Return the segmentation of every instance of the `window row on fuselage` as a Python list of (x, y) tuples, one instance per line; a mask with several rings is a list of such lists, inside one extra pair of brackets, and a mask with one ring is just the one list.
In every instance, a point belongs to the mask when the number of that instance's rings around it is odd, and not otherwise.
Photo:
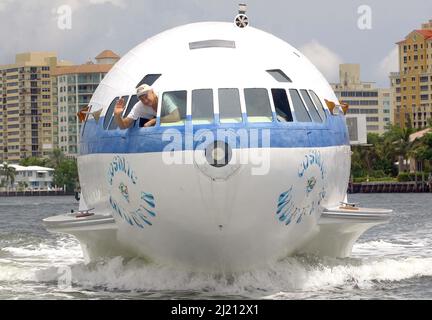
[[(241, 90), (237, 88), (222, 88), (220, 89), (199, 89), (190, 91), (184, 90), (163, 92), (158, 107), (158, 115), (164, 107), (163, 103), (168, 100), (166, 96), (175, 104), (179, 111), (181, 120), (177, 122), (165, 122), (162, 117), (159, 125), (164, 127), (173, 126), (184, 126), (189, 116), (193, 125), (233, 124), (250, 123), (265, 123), (278, 122), (282, 123), (297, 122), (305, 122), (323, 123), (326, 119), (326, 115), (323, 102), (313, 90), (282, 89), (248, 88)], [(118, 126), (113, 116), (114, 108), (120, 97), (116, 97), (109, 106), (105, 116), (103, 125), (105, 130), (116, 130)], [(127, 102), (123, 117), (127, 117), (138, 100), (136, 95), (121, 97)]]

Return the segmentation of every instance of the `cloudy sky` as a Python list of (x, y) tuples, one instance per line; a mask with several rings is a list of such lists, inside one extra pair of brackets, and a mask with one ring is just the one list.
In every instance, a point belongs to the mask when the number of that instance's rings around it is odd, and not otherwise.
[[(111, 49), (121, 55), (151, 36), (170, 28), (187, 23), (202, 21), (232, 21), (238, 9), (238, 3), (243, 2), (248, 3), (248, 13), (252, 26), (274, 34), (298, 48), (312, 60), (330, 81), (338, 81), (338, 63), (360, 63), (362, 67), (362, 80), (376, 82), (381, 86), (388, 86), (388, 72), (397, 70), (397, 52), (395, 42), (403, 39), (411, 30), (420, 28), (420, 24), (432, 18), (432, 0), (393, 1), (389, 0), (303, 0), (299, 1), (285, 0), (106, 0), (0, 0), (0, 64), (13, 63), (15, 53), (30, 51), (56, 51), (61, 59), (82, 63), (92, 58), (104, 49)], [(70, 8), (72, 13), (71, 28), (68, 29), (67, 20), (63, 18), (64, 8)], [(366, 11), (359, 11), (364, 4), (371, 8), (371, 21), (364, 20)]]

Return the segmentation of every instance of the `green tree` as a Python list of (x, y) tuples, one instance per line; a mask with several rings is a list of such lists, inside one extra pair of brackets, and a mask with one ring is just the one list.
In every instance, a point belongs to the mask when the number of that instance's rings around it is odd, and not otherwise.
[(378, 134), (368, 133), (368, 146), (357, 146), (353, 147), (352, 164), (352, 172), (355, 177), (364, 177), (365, 175), (372, 176), (373, 171), (377, 170), (377, 164), (380, 160), (380, 156), (378, 153), (377, 147), (381, 142), (381, 138)]
[(19, 164), (22, 166), (37, 166), (46, 167), (48, 164), (49, 160), (45, 158), (41, 158), (31, 157), (29, 158), (28, 158), (21, 160)]
[(396, 151), (392, 141), (385, 139), (385, 136), (381, 135), (372, 134), (368, 136), (368, 142), (373, 145), (374, 153), (373, 166), (373, 170), (377, 172), (378, 171), (383, 172), (386, 176), (393, 175), (397, 175), (394, 164)]
[(432, 133), (428, 133), (421, 138), (417, 139), (413, 144), (409, 154), (410, 156), (418, 161), (422, 161), (424, 163), (426, 162), (429, 166), (429, 168), (432, 161)]
[(65, 160), (65, 156), (61, 150), (59, 149), (54, 149), (52, 153), (51, 153), (49, 157), (48, 164), (55, 169)]
[[(410, 135), (416, 131), (409, 127), (402, 129), (397, 126), (390, 125), (386, 128), (387, 132), (382, 135), (368, 133), (368, 146), (356, 146), (352, 148), (353, 153), (352, 158), (352, 175), (355, 177), (364, 177), (367, 175), (375, 177), (395, 176), (404, 171), (403, 164), (405, 159), (411, 156), (411, 152), (414, 145), (409, 140)], [(399, 161), (399, 169), (393, 164), (397, 161)]]
[(66, 159), (61, 161), (55, 169), (53, 183), (59, 187), (62, 187), (66, 185), (66, 191), (74, 191), (76, 186), (76, 182), (78, 181), (78, 176), (77, 161), (73, 160)]
[(5, 161), (0, 169), (0, 176), (2, 176), (5, 178), (4, 181), (7, 187), (13, 187), (15, 180), (15, 176), (16, 172), (15, 168), (11, 166), (6, 162)]
[(28, 183), (23, 181), (19, 182), (18, 183), (18, 191), (23, 191), (27, 189), (28, 187)]
[(353, 177), (363, 177), (367, 175), (367, 170), (365, 167), (362, 157), (361, 150), (360, 148), (363, 148), (360, 146), (353, 146), (352, 148), (351, 169), (351, 173)]
[(411, 134), (412, 134), (416, 131), (409, 126), (402, 128), (395, 126), (390, 126), (389, 131), (383, 136), (387, 141), (391, 141), (394, 146), (394, 151), (398, 159), (399, 165), (399, 173), (405, 171), (404, 162), (409, 156), (410, 151), (412, 144), (409, 139)]

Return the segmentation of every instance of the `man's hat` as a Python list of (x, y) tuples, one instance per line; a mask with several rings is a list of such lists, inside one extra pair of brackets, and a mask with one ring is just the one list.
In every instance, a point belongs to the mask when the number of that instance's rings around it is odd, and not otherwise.
[(137, 97), (139, 97), (153, 90), (152, 87), (146, 84), (144, 84), (140, 86), (137, 89)]

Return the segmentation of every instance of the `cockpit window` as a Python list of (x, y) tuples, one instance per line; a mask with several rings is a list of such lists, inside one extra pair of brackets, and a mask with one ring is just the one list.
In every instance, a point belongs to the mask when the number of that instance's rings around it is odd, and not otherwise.
[(282, 70), (278, 69), (273, 69), (275, 70), (267, 70), (267, 71), (275, 80), (279, 82), (292, 83), (292, 81)]
[(119, 99), (117, 96), (111, 103), (109, 106), (105, 115), (103, 126), (105, 130), (107, 130), (110, 124), (113, 114), (114, 109)]
[(326, 119), (326, 115), (324, 107), (320, 99), (316, 93), (312, 90), (309, 91), (309, 92), (313, 100), (314, 101), (320, 115), (323, 120)]
[[(108, 130), (116, 130), (118, 128), (118, 124), (116, 120), (114, 119), (114, 115), (112, 115), (112, 118), (108, 128)], [(126, 105), (127, 105), (129, 97), (130, 96), (125, 96), (121, 97), (124, 99)]]
[(308, 90), (300, 90), (302, 96), (308, 108), (314, 122), (320, 122), (322, 123), (323, 121), (318, 113), (318, 112), (314, 104), (307, 91)]
[(277, 116), (277, 120), (280, 122), (291, 122), (293, 121), (293, 117), (291, 111), (288, 98), (287, 93), (285, 89), (272, 89), (272, 94), (275, 108)]
[(161, 77), (161, 74), (148, 74), (137, 84), (136, 88), (144, 84), (151, 86)]
[(160, 120), (161, 126), (181, 126), (185, 124), (186, 115), (187, 111), (187, 91), (173, 91), (169, 92), (165, 92), (162, 97)]
[(235, 89), (219, 89), (218, 93), (219, 101), (219, 107), (220, 123), (242, 123), (242, 116), (240, 100), (239, 90), (234, 88)]
[(199, 90), (192, 90), (192, 122), (197, 125), (204, 124), (212, 124), (214, 121), (214, 111), (213, 94), (213, 90), (209, 89), (203, 89)]
[(305, 106), (297, 90), (293, 89), (289, 89), (293, 105), (293, 107), (295, 111), (296, 120), (299, 122), (310, 122), (312, 121), (310, 115), (309, 115)]
[(254, 88), (252, 89), (246, 89), (244, 90), (248, 122), (259, 123), (272, 122), (272, 112), (269, 98), (267, 89)]

